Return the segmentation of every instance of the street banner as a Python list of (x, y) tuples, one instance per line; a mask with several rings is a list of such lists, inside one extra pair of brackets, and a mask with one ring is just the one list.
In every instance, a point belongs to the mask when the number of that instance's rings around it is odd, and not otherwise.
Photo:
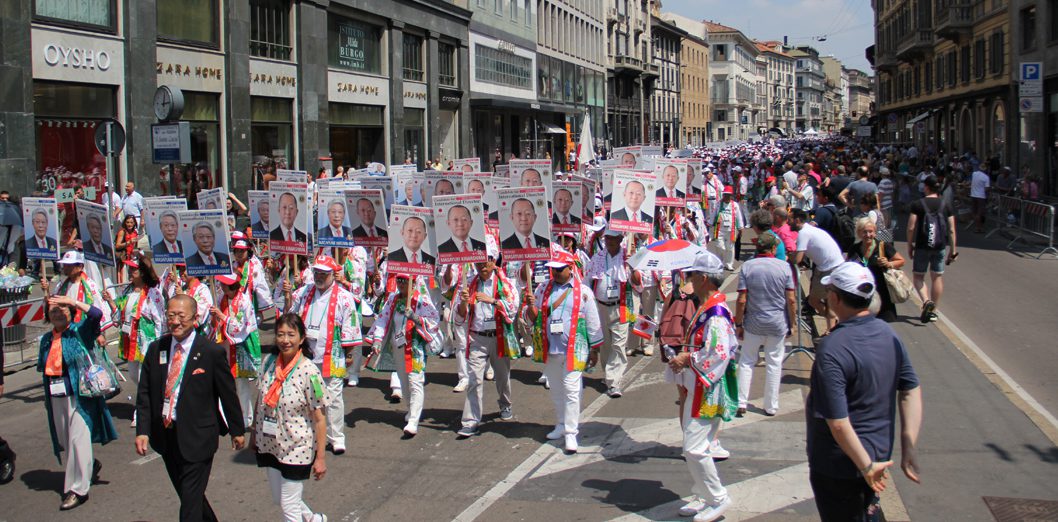
[(179, 238), (180, 226), (179, 213), (187, 210), (187, 203), (185, 199), (164, 199), (148, 198), (146, 202), (146, 212), (145, 227), (151, 249), (154, 264), (171, 264), (183, 262), (182, 247)]
[(553, 207), (552, 220), (552, 233), (556, 235), (560, 233), (580, 233), (584, 203), (582, 196), (584, 189), (582, 182), (555, 182), (552, 200)]
[(270, 229), (269, 225), (270, 219), (270, 200), (268, 191), (260, 190), (248, 190), (248, 201), (252, 239), (259, 240), (267, 240)]
[(308, 183), (303, 181), (298, 183), (273, 181), (270, 185), (269, 193), (270, 205), (269, 211), (271, 228), (269, 234), (269, 252), (277, 254), (309, 255), (308, 237), (308, 232), (312, 226), (312, 215), (308, 190)]
[(307, 171), (300, 170), (278, 169), (276, 171), (277, 181), (281, 182), (302, 183), (307, 183)]
[(387, 263), (387, 272), (391, 274), (404, 274), (414, 276), (433, 276), (436, 264), (436, 259), (430, 240), (434, 226), (433, 208), (429, 208), (395, 204), (391, 209)]
[(82, 240), (85, 259), (109, 266), (115, 266), (113, 240), (111, 236), (110, 213), (107, 206), (79, 199), (75, 201), (77, 215), (79, 222), (79, 233)]
[[(378, 190), (382, 192), (384, 198), (385, 210), (388, 211), (395, 202), (394, 183), (394, 179), (389, 176), (379, 176), (375, 177), (370, 177), (359, 180), (359, 189), (364, 190)], [(388, 218), (386, 212), (382, 212), (383, 222), (388, 222)]]
[[(224, 210), (212, 209), (208, 210), (186, 210), (178, 213), (180, 224), (180, 237), (188, 276), (199, 277), (228, 274), (232, 273), (228, 238), (230, 237)], [(271, 186), (276, 186), (274, 181)]]
[(498, 188), (499, 212), (500, 246), (504, 261), (533, 261), (550, 259), (550, 221), (548, 217), (548, 195), (544, 186)]
[(659, 158), (654, 160), (654, 171), (658, 186), (655, 193), (655, 205), (667, 207), (685, 207), (686, 197), (687, 176), (686, 161), (679, 159), (673, 159)]
[(405, 171), (393, 173), (395, 204), (399, 205), (418, 206), (424, 206), (421, 191), (421, 177), (416, 171)]
[(224, 201), (226, 197), (225, 189), (221, 187), (203, 190), (198, 192), (197, 196), (198, 208), (205, 210), (213, 210), (218, 209), (227, 211)]
[(480, 158), (475, 157), (473, 158), (461, 158), (453, 161), (453, 170), (460, 171), (465, 173), (470, 172), (481, 172), (481, 166)]
[(345, 190), (346, 207), (348, 211), (349, 225), (352, 229), (353, 244), (367, 248), (376, 247), (387, 247), (389, 243), (383, 191), (376, 189)]
[(485, 262), (487, 257), (485, 238), (484, 214), (480, 195), (474, 194), (451, 195), (435, 196), (433, 205), (435, 222), (441, 224), (435, 229), (437, 244), (438, 260), (439, 264), (452, 264)]
[(425, 185), (422, 191), (425, 200), (429, 206), (436, 206), (433, 202), (433, 197), (438, 196), (444, 196), (464, 193), (463, 178), (462, 172), (425, 171)]
[(510, 166), (506, 164), (501, 165), (496, 165), (494, 169), (495, 177), (510, 178)]
[(24, 197), (22, 203), (24, 240), (26, 248), (26, 255), (27, 259), (59, 260), (58, 238), (59, 230), (57, 201), (53, 198)]
[(629, 146), (627, 147), (619, 147), (613, 149), (613, 156), (617, 161), (617, 166), (624, 169), (635, 169), (642, 155), (642, 146)]
[(609, 225), (610, 229), (626, 232), (650, 234), (652, 230), (654, 214), (656, 182), (655, 174), (651, 172), (632, 171), (619, 169), (614, 171), (613, 204)]
[(315, 246), (328, 247), (341, 247), (345, 248), (354, 246), (353, 236), (346, 196), (344, 191), (329, 189), (319, 191), (317, 216), (318, 222), (315, 237)]

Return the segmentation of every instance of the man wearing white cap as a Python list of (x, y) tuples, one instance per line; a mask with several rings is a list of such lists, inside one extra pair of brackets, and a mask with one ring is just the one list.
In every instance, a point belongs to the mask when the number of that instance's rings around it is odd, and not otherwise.
[(331, 398), (327, 406), (327, 438), (336, 456), (345, 453), (343, 382), (346, 372), (345, 351), (359, 347), (362, 343), (360, 328), (355, 327), (351, 317), (355, 303), (351, 293), (335, 283), (336, 273), (341, 269), (330, 256), (321, 255), (316, 258), (312, 266), (313, 281), (303, 286), (291, 295), (292, 288), (288, 279), (283, 282), (283, 290), (287, 307), (285, 311), (299, 314), (304, 318), (307, 339), (313, 354), (313, 360), (320, 368)]
[(635, 296), (643, 291), (641, 274), (628, 266), (623, 244), (623, 233), (609, 228), (604, 236), (604, 248), (597, 251), (590, 261), (586, 271), (586, 277), (593, 291), (601, 320), (607, 326), (603, 329), (604, 341), (600, 355), (603, 364), (608, 395), (613, 398), (622, 397), (621, 383), (627, 364), (627, 351), (629, 347), (629, 326), (637, 309)]
[[(50, 282), (46, 279), (41, 281), (42, 290), (45, 294), (55, 296), (63, 295), (71, 298), (76, 302), (82, 302), (98, 308), (102, 313), (100, 326), (100, 336), (104, 335), (107, 330), (113, 326), (112, 319), (112, 311), (109, 305), (105, 300), (98, 286), (84, 271), (85, 259), (81, 252), (74, 250), (66, 251), (58, 263), (63, 271), (54, 288), (49, 294)], [(81, 320), (82, 313), (78, 310), (72, 320), (76, 322)]]
[(477, 433), (482, 414), (483, 383), (487, 367), (491, 366), (494, 371), (501, 420), (513, 419), (510, 378), (511, 360), (520, 356), (520, 346), (514, 333), (514, 324), (519, 307), (517, 287), (495, 266), (500, 253), (495, 242), (490, 235), (487, 242), (487, 262), (476, 264), (477, 276), (462, 286), (453, 302), (455, 314), (455, 328), (467, 328), (467, 346), (458, 348), (465, 350), (468, 369), (468, 389), (462, 417), (462, 426), (458, 433), (461, 438), (467, 438)]
[(544, 371), (550, 385), (550, 394), (556, 410), (556, 424), (554, 430), (547, 434), (549, 441), (564, 438), (564, 448), (567, 453), (575, 453), (578, 449), (577, 436), (578, 432), (583, 371), (596, 365), (599, 357), (598, 350), (603, 343), (603, 335), (598, 312), (592, 290), (574, 276), (572, 253), (553, 249), (551, 259), (546, 265), (550, 271), (550, 278), (533, 293), (526, 292), (523, 296), (526, 305), (526, 317), (539, 334), (532, 337), (541, 344), (534, 347), (533, 361), (546, 363)]
[(816, 360), (812, 367), (810, 392), (806, 400), (807, 448), (810, 481), (819, 513), (823, 520), (865, 520), (880, 509), (878, 495), (884, 488), (891, 461), (897, 409), (901, 420), (901, 467), (905, 475), (914, 482), (919, 482), (916, 454), (916, 445), (922, 418), (921, 388), (905, 347), (888, 324), (872, 315), (869, 309), (876, 283), (870, 270), (859, 263), (843, 262), (822, 279), (829, 307), (839, 322), (818, 346)]
[(737, 408), (734, 368), (728, 367), (738, 350), (738, 341), (730, 310), (726, 306), (726, 296), (718, 291), (724, 279), (724, 267), (719, 258), (712, 253), (704, 252), (697, 256), (692, 266), (683, 271), (688, 278), (701, 305), (692, 317), (685, 344), (689, 348), (669, 361), (669, 366), (680, 385), (688, 390), (688, 395), (682, 406), (683, 453), (694, 482), (692, 489), (697, 498), (678, 510), (681, 516), (693, 516), (696, 522), (712, 521), (721, 517), (731, 504), (731, 500), (717, 473), (712, 452), (722, 420), (729, 421), (733, 418)]

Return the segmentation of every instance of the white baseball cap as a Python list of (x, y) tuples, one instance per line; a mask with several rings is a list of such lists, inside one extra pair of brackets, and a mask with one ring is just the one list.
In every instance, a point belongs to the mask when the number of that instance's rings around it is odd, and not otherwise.
[(596, 216), (593, 221), (592, 225), (589, 225), (587, 228), (593, 232), (597, 232), (606, 228), (608, 224), (607, 220), (602, 216)]
[(65, 265), (82, 264), (82, 266), (85, 262), (84, 256), (82, 252), (75, 250), (70, 250), (66, 252), (58, 262), (58, 264)]
[(682, 271), (684, 272), (717, 273), (721, 272), (725, 269), (723, 263), (717, 255), (707, 251), (702, 251), (697, 254), (692, 265)]
[(872, 297), (875, 291), (875, 280), (873, 275), (870, 270), (859, 263), (851, 262), (844, 262), (821, 279), (822, 285), (832, 285), (844, 291), (857, 296), (869, 299)]

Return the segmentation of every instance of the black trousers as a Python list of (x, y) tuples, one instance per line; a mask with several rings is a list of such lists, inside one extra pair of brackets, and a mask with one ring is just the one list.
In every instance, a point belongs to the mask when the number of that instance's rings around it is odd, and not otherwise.
[(866, 482), (863, 478), (843, 479), (832, 478), (810, 470), (810, 483), (814, 493), (815, 501), (822, 522), (873, 522), (882, 520), (879, 500), (877, 495)]
[(193, 462), (185, 460), (180, 452), (175, 429), (167, 429), (166, 434), (166, 450), (162, 457), (171, 482), (180, 499), (179, 522), (214, 522), (218, 520), (205, 495), (212, 466), (213, 456), (204, 461)]

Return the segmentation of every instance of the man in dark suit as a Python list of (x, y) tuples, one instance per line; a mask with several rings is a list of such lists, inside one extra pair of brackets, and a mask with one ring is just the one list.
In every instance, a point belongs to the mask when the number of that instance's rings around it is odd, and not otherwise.
[(502, 249), (549, 248), (550, 248), (550, 240), (533, 232), (536, 219), (536, 210), (531, 200), (520, 198), (513, 202), (511, 210), (511, 218), (516, 232), (503, 240), (500, 245)]
[[(193, 298), (185, 294), (178, 294), (169, 301), (166, 312), (169, 335), (163, 336), (149, 346), (141, 367), (136, 405), (137, 424), (135, 446), (138, 454), (145, 456), (149, 447), (161, 455), (170, 479), (180, 499), (179, 521), (183, 522), (216, 521), (217, 517), (205, 496), (214, 456), (218, 448), (218, 437), (230, 433), (234, 450), (245, 446), (243, 418), (226, 352), (206, 337), (195, 334), (197, 304)], [(224, 416), (218, 409), (218, 400)]]
[(658, 198), (685, 198), (685, 193), (677, 188), (679, 177), (677, 166), (671, 165), (667, 165), (662, 173), (662, 187), (657, 190), (655, 196)]
[(374, 203), (370, 200), (366, 198), (360, 198), (357, 202), (356, 212), (362, 224), (351, 231), (354, 238), (371, 237), (379, 237), (388, 238), (388, 231), (375, 226), (377, 212)]
[(471, 251), (484, 251), (486, 246), (484, 242), (470, 237), (474, 222), (471, 213), (468, 208), (462, 205), (456, 205), (449, 208), (447, 223), (452, 232), (452, 237), (438, 246), (438, 253), (457, 253)]
[(648, 214), (641, 209), (643, 203), (645, 199), (645, 188), (642, 183), (635, 181), (631, 181), (625, 185), (624, 191), (625, 207), (612, 212), (611, 217), (611, 221), (636, 221), (651, 224), (653, 223), (653, 216)]
[(403, 240), (404, 246), (390, 253), (388, 259), (394, 262), (408, 262), (435, 265), (436, 261), (435, 257), (421, 250), (423, 244), (427, 237), (427, 228), (425, 223), (421, 218), (415, 217), (408, 217), (402, 225), (401, 234)]
[(199, 222), (193, 229), (193, 237), (197, 250), (192, 254), (186, 258), (186, 265), (191, 266), (230, 266), (230, 260), (228, 254), (215, 251), (215, 232), (212, 226), (206, 222)]
[(161, 240), (152, 245), (152, 253), (155, 259), (170, 257), (174, 254), (181, 255), (181, 249), (178, 240), (179, 222), (176, 213), (171, 211), (167, 211), (160, 214), (158, 218), (159, 228), (162, 236)]
[(336, 238), (345, 239), (350, 238), (352, 232), (350, 227), (344, 226), (346, 211), (344, 202), (338, 199), (334, 199), (327, 205), (327, 215), (328, 223), (317, 231), (317, 240), (327, 238)]
[(299, 243), (307, 243), (307, 237), (306, 233), (295, 228), (295, 222), (299, 211), (297, 199), (291, 192), (285, 192), (279, 197), (278, 206), (278, 211), (280, 219), (280, 225), (271, 231), (269, 236), (271, 241), (293, 241)]

